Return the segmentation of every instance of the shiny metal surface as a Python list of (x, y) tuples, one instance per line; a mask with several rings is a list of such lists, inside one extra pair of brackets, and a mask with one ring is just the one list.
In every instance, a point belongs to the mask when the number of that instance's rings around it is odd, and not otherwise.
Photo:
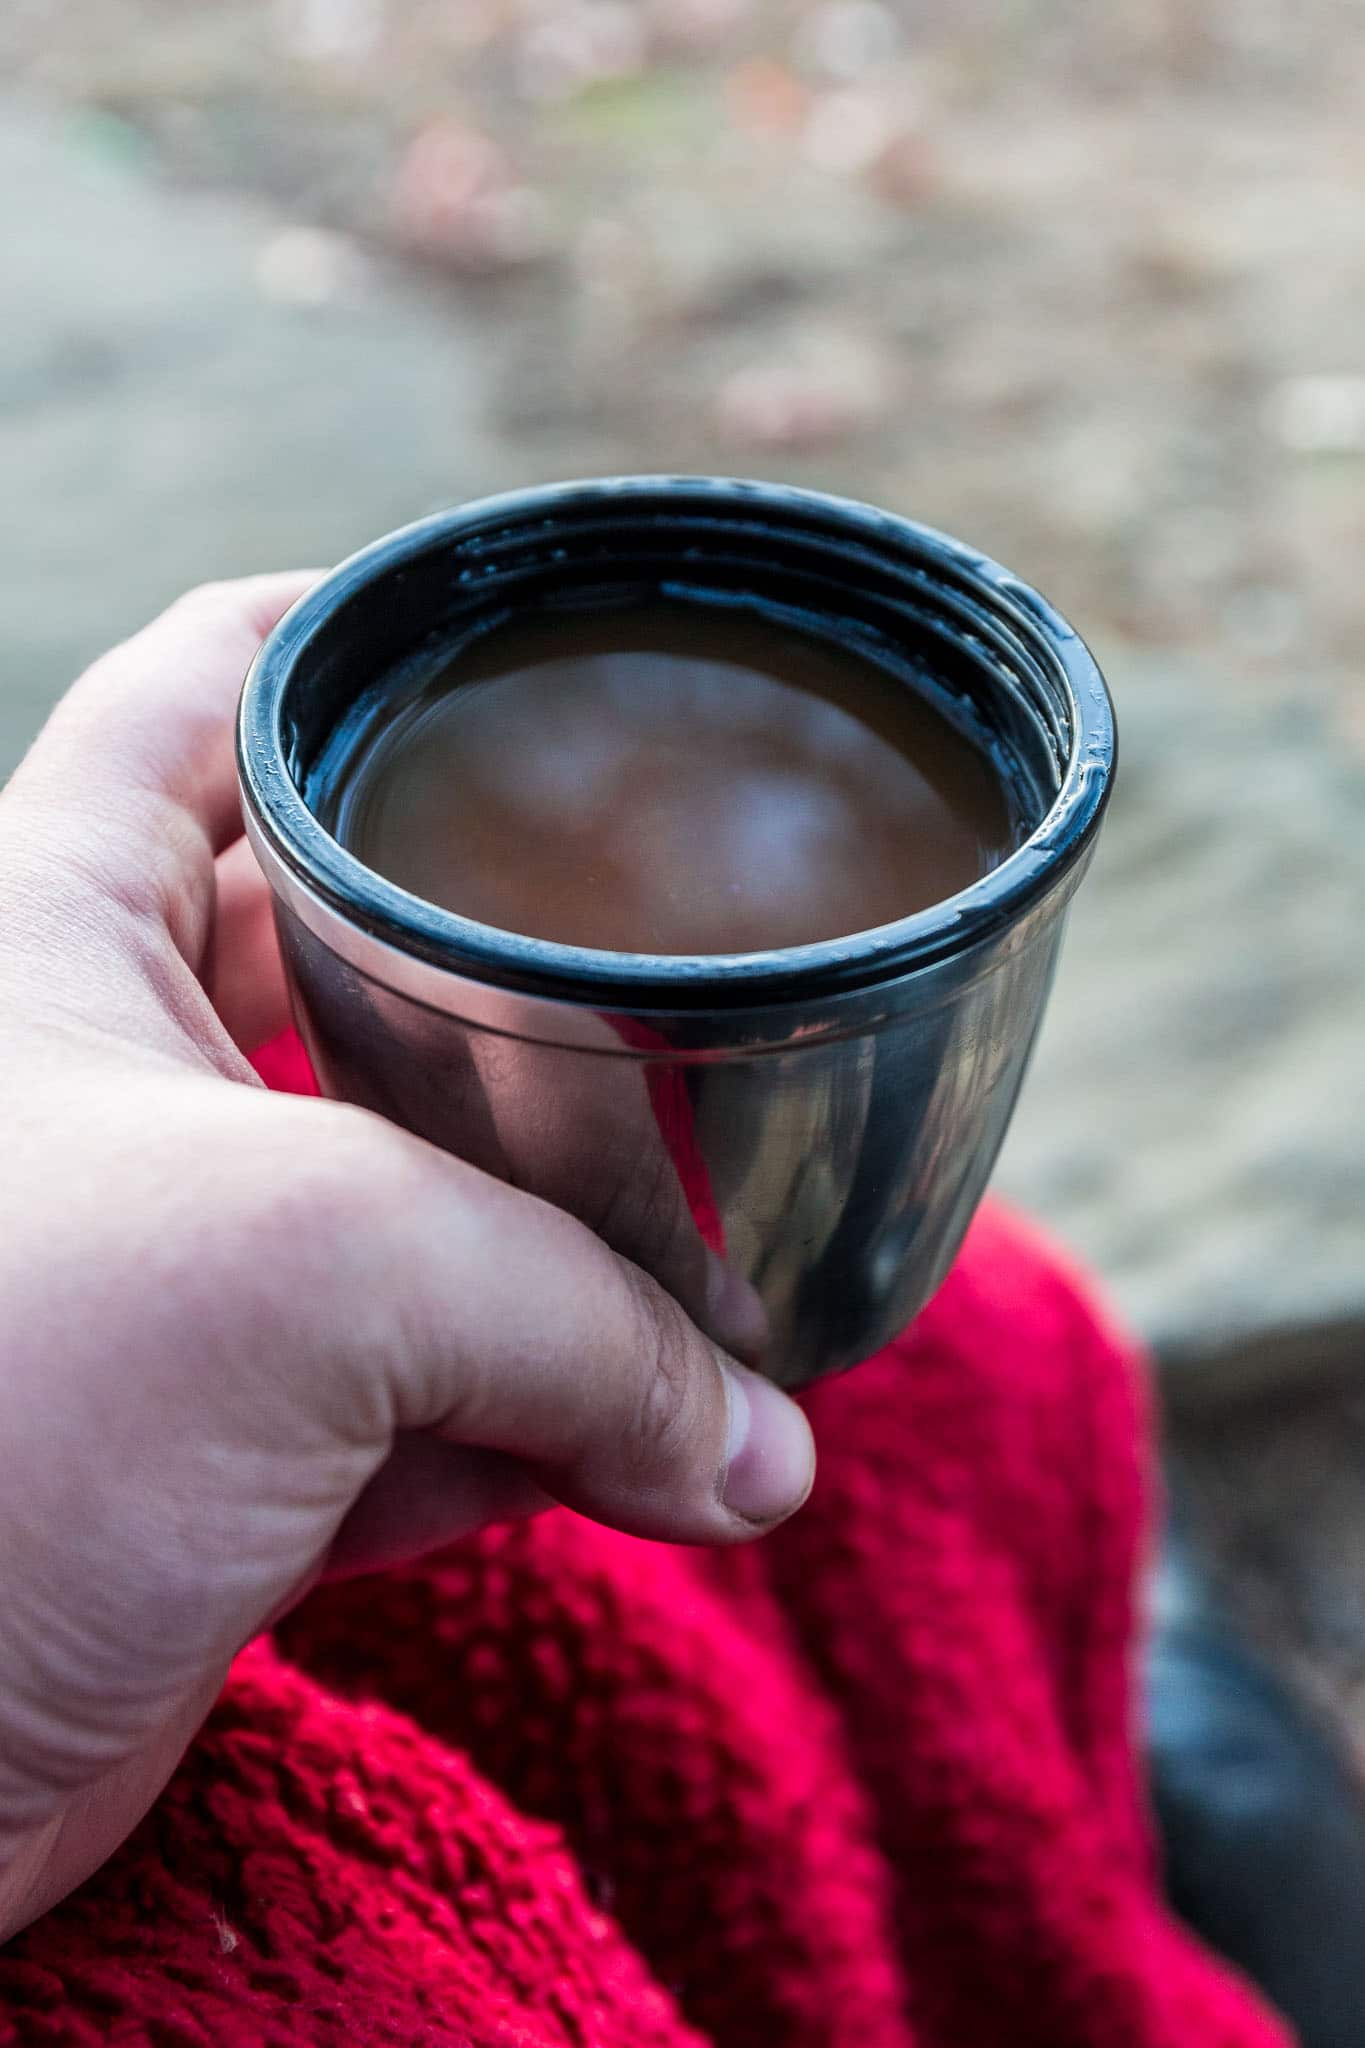
[[(1004, 572), (937, 534), (811, 494), (699, 481), (630, 480), (497, 499), (406, 531), (345, 565), (284, 622), (258, 660), (244, 696), (239, 745), (248, 831), (270, 882), (300, 1026), (325, 1091), (362, 1104), (574, 1214), (655, 1276), (717, 1337), (753, 1352), (763, 1328), (762, 1367), (791, 1387), (869, 1355), (917, 1313), (942, 1279), (977, 1205), (1003, 1138), (1047, 997), (1068, 904), (1088, 862), (1113, 767), (1113, 729), (1098, 671), (1071, 629)], [(445, 589), (459, 589), (462, 549), (481, 565), (493, 550), (520, 602), (528, 558), (556, 586), (582, 532), (599, 542), (607, 506), (618, 574), (643, 534), (652, 576), (662, 556), (694, 579), (719, 562), (757, 589), (794, 539), (804, 580), (832, 560), (842, 569), (841, 600), (857, 611), (847, 574), (850, 545), (870, 588), (910, 592), (905, 619), (956, 635), (976, 714), (1024, 757), (1033, 741), (1034, 827), (1019, 850), (973, 890), (899, 925), (793, 953), (698, 961), (582, 953), (487, 930), (403, 896), (338, 848), (308, 811), (309, 735), (343, 712), (376, 648), (336, 628), (382, 616), (394, 650), (437, 621), (415, 565), (442, 563)], [(416, 586), (413, 616), (393, 624)]]

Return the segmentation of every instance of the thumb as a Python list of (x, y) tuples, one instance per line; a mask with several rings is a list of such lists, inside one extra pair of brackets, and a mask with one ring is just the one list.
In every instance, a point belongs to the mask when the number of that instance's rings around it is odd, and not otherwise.
[(708, 1340), (658, 1284), (569, 1216), (362, 1112), (317, 1103), (331, 1153), (316, 1207), (317, 1250), (329, 1275), (325, 1328), (314, 1335), (330, 1370), (305, 1361), (296, 1397), (343, 1402), (338, 1427), (375, 1408), (377, 1370), (386, 1381), (380, 1394), (389, 1433), (425, 1431), (444, 1443), (496, 1452), (516, 1460), (546, 1494), (629, 1533), (692, 1543), (740, 1541), (796, 1510), (814, 1478), (814, 1446), (803, 1412), (770, 1381), (743, 1367)]

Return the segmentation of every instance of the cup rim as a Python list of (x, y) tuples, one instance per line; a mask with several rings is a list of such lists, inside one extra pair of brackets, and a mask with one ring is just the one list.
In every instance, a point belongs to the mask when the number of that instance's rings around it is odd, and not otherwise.
[[(1039, 594), (999, 564), (934, 528), (853, 500), (804, 489), (740, 479), (643, 475), (574, 481), (497, 494), (430, 515), (380, 538), (340, 563), (285, 614), (259, 649), (243, 686), (237, 724), (237, 760), (244, 806), (265, 848), (336, 915), (383, 943), (460, 977), (597, 1008), (689, 1010), (831, 996), (881, 984), (971, 949), (1020, 918), (1087, 854), (1111, 792), (1117, 747), (1112, 704), (1098, 664), (1073, 627)], [(1016, 636), (1064, 690), (1072, 740), (1056, 795), (1036, 827), (999, 865), (958, 894), (887, 925), (798, 947), (724, 955), (659, 955), (589, 949), (510, 933), (432, 904), (384, 879), (341, 845), (311, 811), (292, 774), (282, 721), (287, 692), (315, 637), (340, 605), (416, 558), (508, 522), (552, 521), (578, 511), (652, 502), (660, 513), (724, 502), (749, 508), (755, 516), (866, 543), (987, 605), (993, 622)]]

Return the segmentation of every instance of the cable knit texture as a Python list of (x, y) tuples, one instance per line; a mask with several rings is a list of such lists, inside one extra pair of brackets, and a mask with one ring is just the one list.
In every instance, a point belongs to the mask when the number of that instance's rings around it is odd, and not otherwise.
[[(625, 1539), (562, 1511), (467, 1542), (413, 1568), (316, 1592), (273, 1636), (248, 1650), (175, 1778), (137, 1834), (82, 1891), (0, 1952), (0, 2044), (178, 2048), (1078, 2048), (1285, 2048), (1278, 2023), (1164, 1913), (1131, 1740), (1133, 1581), (1143, 1529), (1144, 1430), (1135, 1362), (1071, 1272), (1019, 1222), (987, 1210), (931, 1308), (883, 1355), (808, 1396), (822, 1463), (813, 1499), (795, 1521), (751, 1549), (710, 1554)], [(259, 1060), (274, 1086), (311, 1085), (292, 1039)]]

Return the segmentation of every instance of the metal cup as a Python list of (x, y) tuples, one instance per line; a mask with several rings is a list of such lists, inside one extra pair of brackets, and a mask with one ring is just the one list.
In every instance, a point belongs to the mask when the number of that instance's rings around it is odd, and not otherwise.
[[(725, 480), (639, 477), (551, 487), (485, 500), (404, 528), (347, 561), (293, 608), (264, 645), (247, 679), (239, 718), (239, 762), (247, 831), (270, 884), (298, 1022), (321, 1086), (570, 1211), (661, 1281), (710, 1332), (792, 1387), (868, 1356), (910, 1321), (942, 1281), (978, 1203), (1005, 1133), (1047, 997), (1069, 903), (1092, 853), (1116, 758), (1111, 703), (1093, 658), (1065, 620), (1009, 573), (948, 537), (871, 508), (805, 491)], [(405, 687), (424, 661), (523, 608), (622, 601), (633, 596), (686, 595), (759, 610), (871, 649), (994, 755), (1022, 821), (1019, 847), (978, 883), (928, 911), (835, 941), (746, 956), (655, 957), (572, 948), (493, 929), (423, 902), (368, 870), (317, 817), (327, 760), (376, 694)]]

